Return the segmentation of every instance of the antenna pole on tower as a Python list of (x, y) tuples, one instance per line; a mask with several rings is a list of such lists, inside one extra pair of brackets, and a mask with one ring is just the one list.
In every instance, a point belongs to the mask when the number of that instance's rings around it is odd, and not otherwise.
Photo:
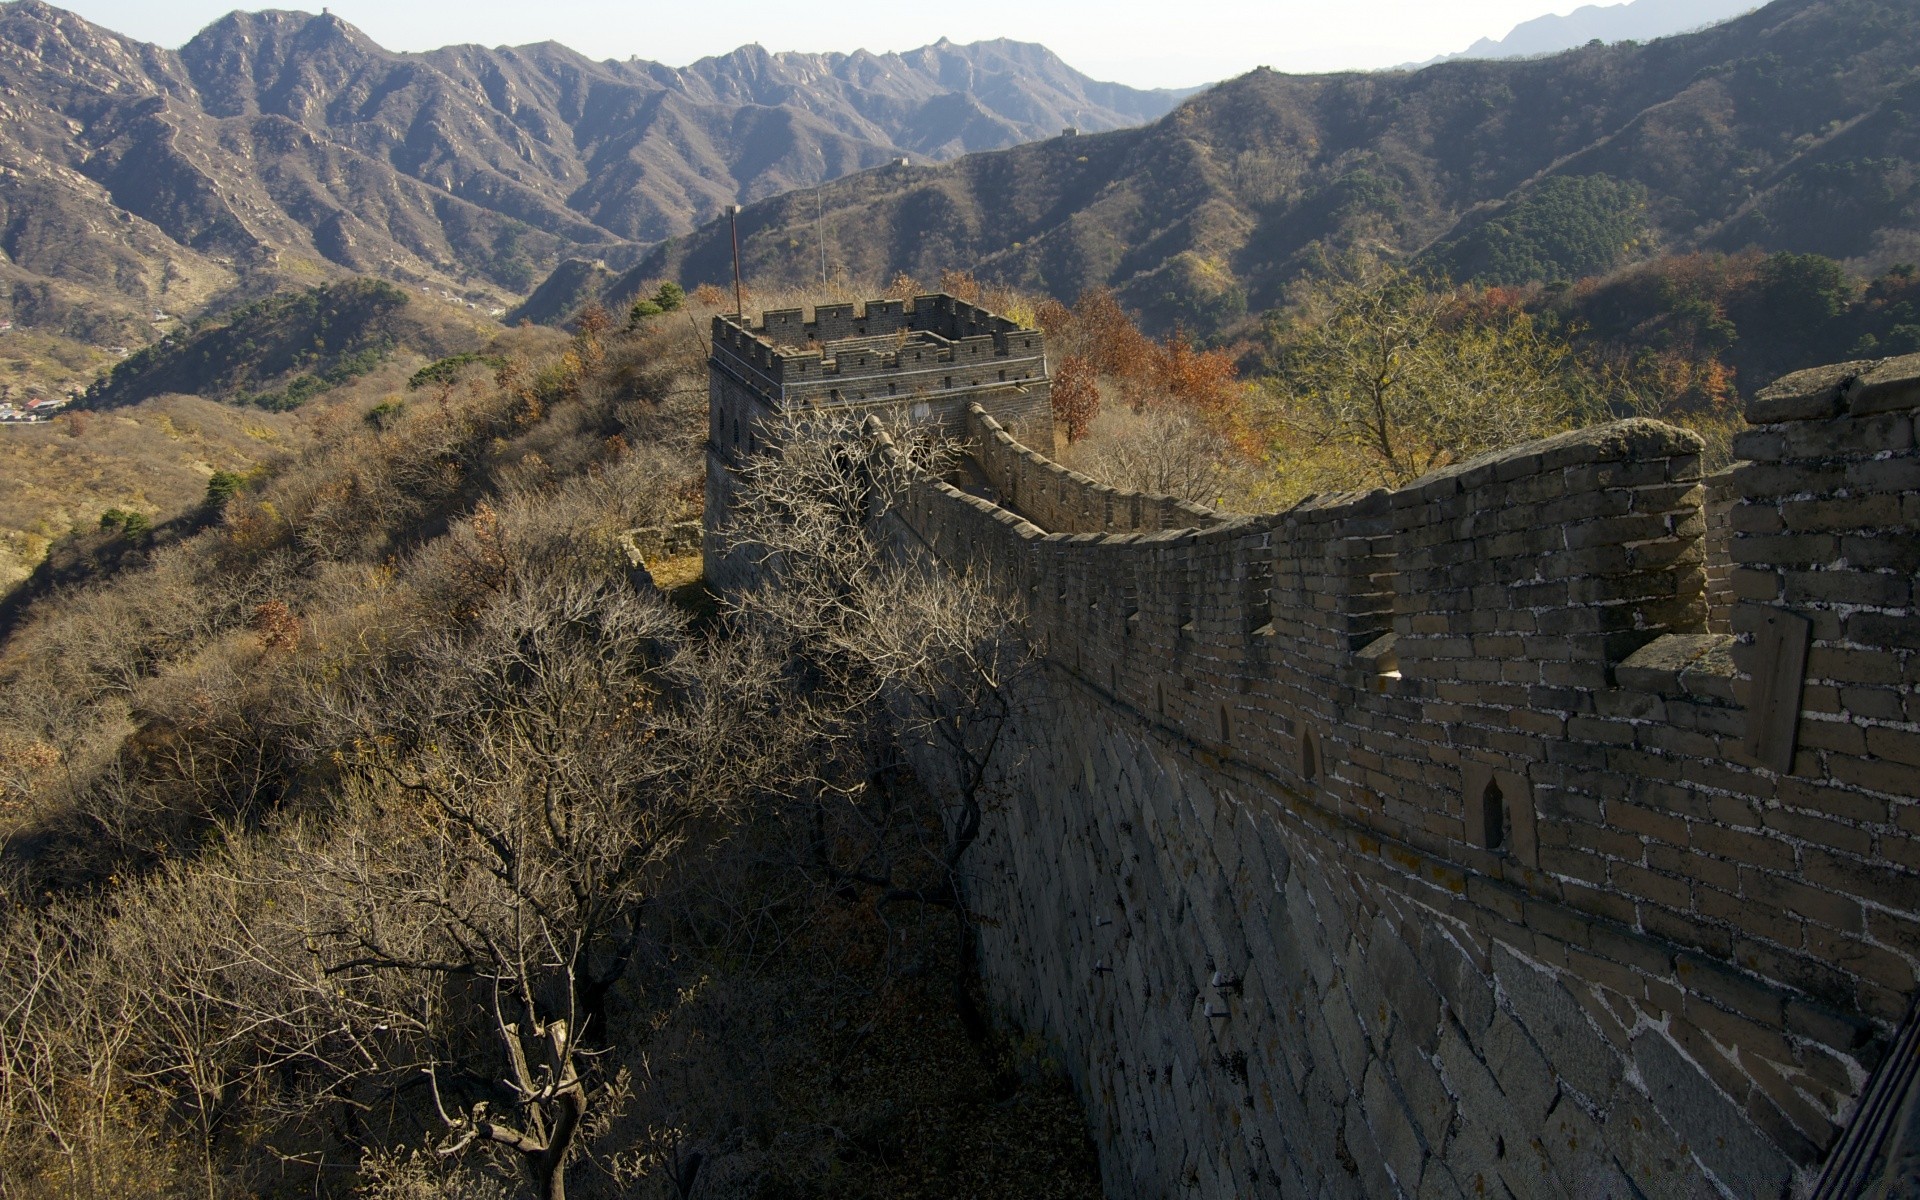
[(741, 278), (738, 224), (739, 204), (729, 206), (732, 238), (734, 282), (736, 305), (736, 316), (744, 320), (743, 292)]

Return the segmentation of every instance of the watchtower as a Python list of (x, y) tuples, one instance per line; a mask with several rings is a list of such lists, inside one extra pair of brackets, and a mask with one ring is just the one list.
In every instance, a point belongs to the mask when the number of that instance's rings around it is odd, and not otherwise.
[(970, 430), (968, 412), (976, 404), (1027, 444), (1050, 446), (1054, 435), (1051, 396), (1043, 333), (946, 293), (845, 304), (767, 311), (756, 321), (744, 315), (718, 315), (712, 321), (707, 496), (707, 577), (723, 588), (731, 584), (728, 567), (715, 552), (712, 524), (727, 512), (739, 463), (766, 448), (783, 423), (797, 413), (834, 411), (859, 419), (871, 413), (903, 415), (914, 421), (936, 424), (953, 437), (964, 439)]

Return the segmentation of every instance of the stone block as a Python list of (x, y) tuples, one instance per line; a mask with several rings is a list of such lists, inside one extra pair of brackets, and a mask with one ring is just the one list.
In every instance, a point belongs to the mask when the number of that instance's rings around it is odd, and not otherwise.
[(1412, 1116), (1390, 1083), (1384, 1064), (1376, 1058), (1369, 1066), (1362, 1091), (1362, 1114), (1402, 1194), (1417, 1193), (1426, 1157), (1426, 1150)]
[(1605, 1145), (1647, 1200), (1708, 1200), (1719, 1193), (1705, 1182), (1688, 1153), (1645, 1097), (1630, 1089), (1622, 1089), (1607, 1113), (1600, 1132)]
[(1540, 1048), (1558, 1076), (1593, 1103), (1604, 1106), (1622, 1075), (1622, 1063), (1610, 1043), (1592, 1024), (1586, 1012), (1552, 975), (1501, 948), (1495, 949), (1494, 973), (1507, 1007)]
[(1836, 417), (1840, 414), (1842, 397), (1860, 374), (1870, 366), (1867, 360), (1826, 365), (1795, 372), (1781, 378), (1760, 391), (1747, 406), (1747, 419), (1755, 425)]
[(1484, 1036), (1485, 1063), (1510, 1107), (1515, 1120), (1524, 1128), (1536, 1128), (1558, 1093), (1552, 1068), (1519, 1024), (1504, 1012), (1497, 1011)]
[(1870, 364), (1845, 364), (1864, 368), (1846, 389), (1845, 398), (1848, 411), (1857, 416), (1896, 411), (1920, 407), (1920, 355), (1908, 355)]
[(1753, 1198), (1783, 1196), (1793, 1176), (1793, 1164), (1751, 1124), (1741, 1106), (1725, 1094), (1662, 1033), (1650, 1029), (1634, 1039), (1634, 1062), (1652, 1105), (1666, 1124), (1678, 1133), (1688, 1151), (1733, 1195)]

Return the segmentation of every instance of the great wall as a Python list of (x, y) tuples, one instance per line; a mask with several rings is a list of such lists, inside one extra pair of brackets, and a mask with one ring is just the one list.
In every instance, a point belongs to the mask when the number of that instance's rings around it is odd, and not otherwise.
[[(880, 516), (889, 533), (957, 566), (986, 570), (1025, 605), (1045, 660), (1044, 685), (971, 868), (984, 977), (1000, 1012), (1054, 1048), (1086, 1103), (1110, 1196), (1771, 1197), (1898, 1195), (1918, 1185), (1913, 1005), (1920, 954), (1920, 455), (1920, 357), (1822, 368), (1780, 380), (1751, 403), (1733, 469), (1706, 481), (1693, 435), (1649, 420), (1585, 429), (1464, 463), (1397, 490), (1317, 497), (1281, 513), (1241, 517), (1105, 488), (1050, 463), (1051, 419), (1041, 335), (945, 296), (714, 321), (707, 559), (712, 581), (738, 582), (718, 537), (735, 469), (797, 407), (898, 411), (966, 438), (979, 488), (914, 473)], [(864, 454), (898, 453), (871, 421)]]

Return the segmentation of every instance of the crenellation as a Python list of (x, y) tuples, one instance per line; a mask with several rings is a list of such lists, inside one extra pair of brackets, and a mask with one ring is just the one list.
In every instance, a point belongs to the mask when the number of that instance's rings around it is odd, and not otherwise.
[[(1112, 1195), (1241, 1194), (1249, 1171), (1277, 1195), (1413, 1191), (1409, 1178), (1446, 1177), (1463, 1191), (1574, 1194), (1600, 1171), (1719, 1195), (1807, 1195), (1840, 1138), (1855, 1136), (1854, 1106), (1914, 995), (1920, 958), (1920, 618), (1915, 608), (1920, 357), (1791, 376), (1756, 399), (1739, 444), (1753, 461), (1703, 478), (1698, 438), (1646, 420), (1584, 430), (1467, 462), (1397, 490), (1315, 497), (1283, 513), (1238, 518), (1102, 487), (1029, 449), (986, 404), (957, 410), (993, 500), (917, 475), (877, 518), (896, 541), (987, 572), (1024, 599), (1048, 668), (969, 882), (986, 980), (1003, 1012), (1056, 1043), (1090, 1109)], [(1097, 945), (1084, 910), (1090, 899), (1127, 930), (1126, 944)], [(962, 329), (985, 319), (941, 300), (924, 308)], [(1491, 1153), (1497, 1138), (1539, 1150), (1525, 1160)], [(869, 421), (869, 454), (892, 457), (892, 443)], [(1549, 1109), (1567, 1141), (1538, 1140)]]

